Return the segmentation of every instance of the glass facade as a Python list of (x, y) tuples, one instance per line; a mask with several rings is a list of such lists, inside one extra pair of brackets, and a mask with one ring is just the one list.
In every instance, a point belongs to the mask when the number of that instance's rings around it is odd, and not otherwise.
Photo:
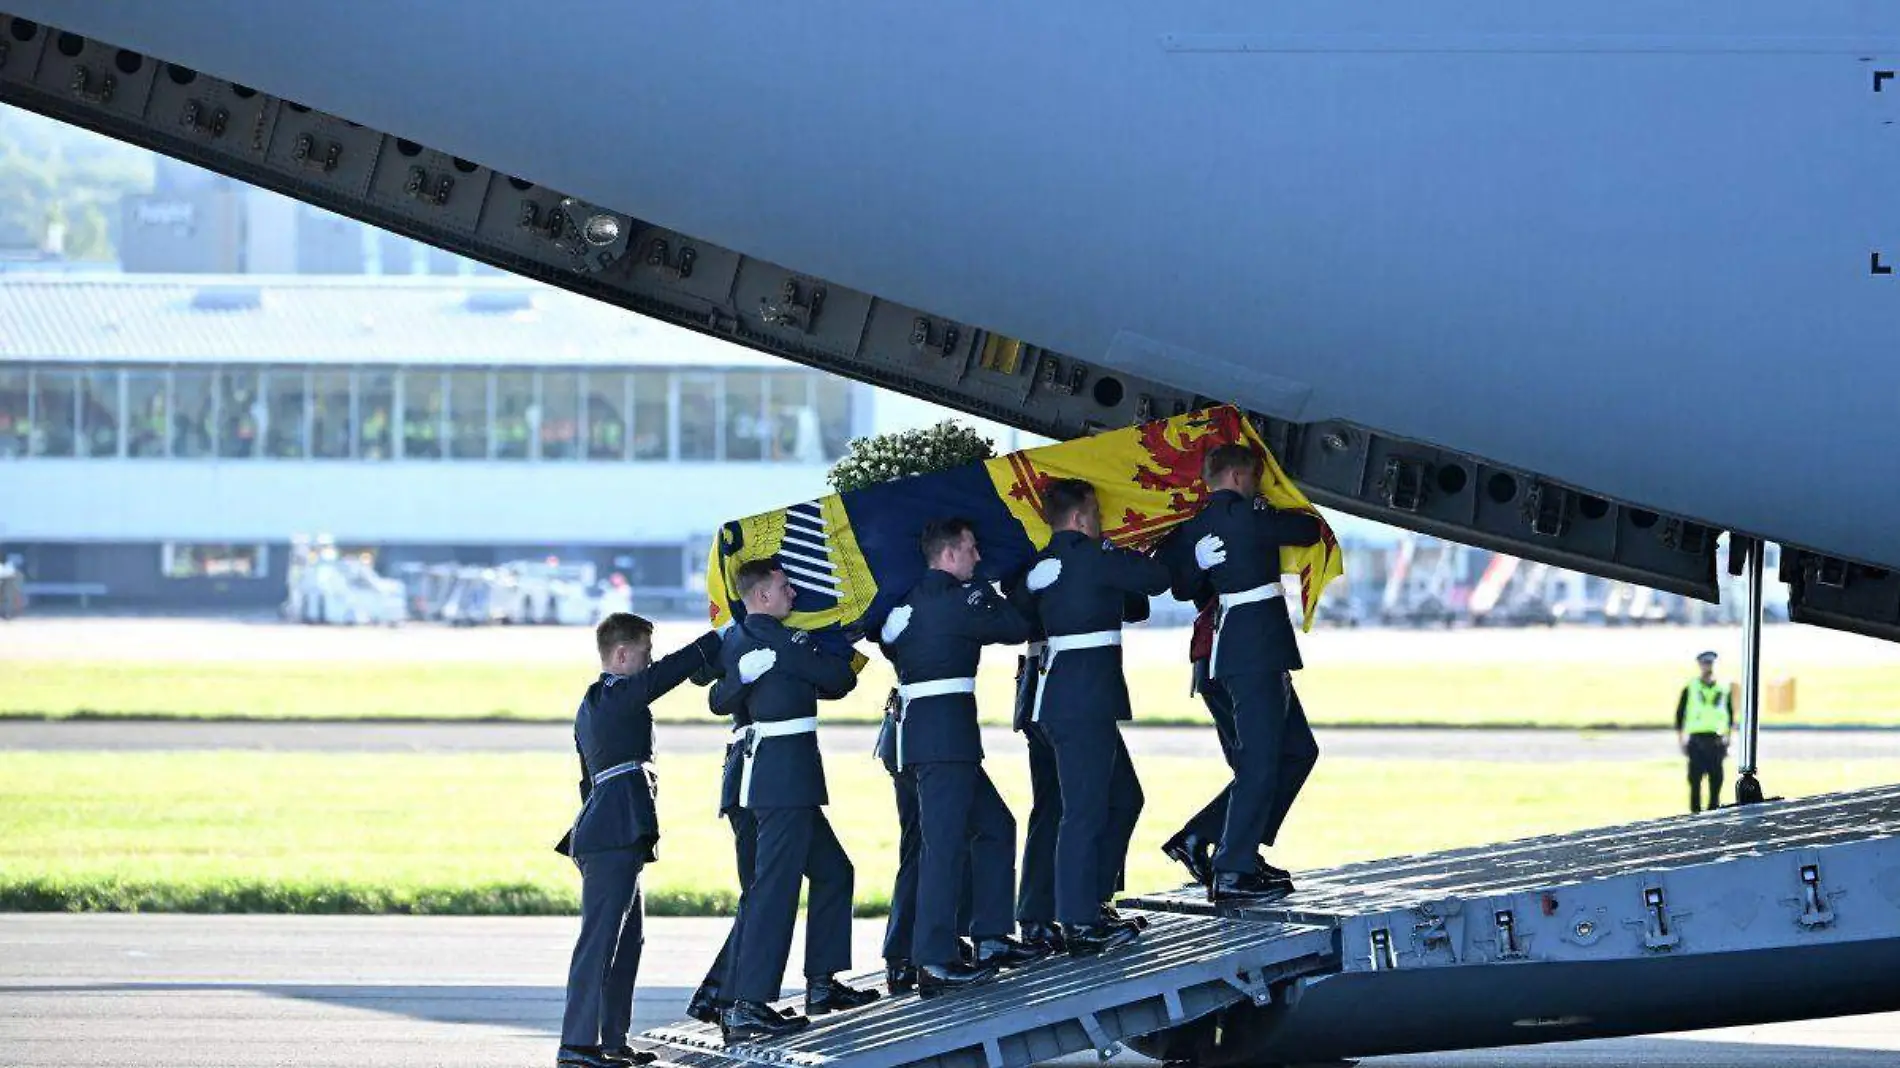
[(808, 370), (666, 370), (351, 368), (287, 365), (82, 367), (9, 364), (0, 367), (0, 460), (99, 458), (259, 461), (270, 460), (586, 462), (697, 461), (824, 463), (839, 459), (853, 434), (853, 386), (841, 379)]

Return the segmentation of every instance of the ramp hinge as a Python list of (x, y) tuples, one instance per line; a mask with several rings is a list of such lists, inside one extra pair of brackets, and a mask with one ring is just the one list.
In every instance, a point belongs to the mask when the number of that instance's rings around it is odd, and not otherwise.
[(1647, 887), (1642, 891), (1646, 913), (1644, 922), (1647, 928), (1644, 940), (1645, 947), (1653, 951), (1663, 951), (1675, 948), (1681, 941), (1679, 934), (1672, 929), (1664, 892), (1661, 887)]
[[(1223, 977), (1225, 982), (1251, 1001), (1256, 1006), (1264, 1006), (1270, 1004), (1272, 1000), (1270, 985), (1263, 971), (1241, 971), (1234, 973), (1230, 973)], [(1179, 1004), (1178, 991), (1174, 993), (1175, 1005)]]
[(1498, 960), (1523, 960), (1526, 955), (1519, 947), (1516, 934), (1514, 915), (1509, 909), (1495, 911), (1494, 920), (1497, 933)]
[(1396, 957), (1393, 947), (1390, 931), (1384, 928), (1372, 930), (1370, 937), (1371, 951), (1371, 966), (1374, 971), (1394, 970), (1397, 966)]
[(1822, 890), (1817, 864), (1803, 864), (1799, 869), (1799, 879), (1802, 889), (1801, 900), (1803, 911), (1796, 921), (1804, 928), (1813, 929), (1831, 926), (1836, 917), (1827, 899), (1832, 896)]
[(213, 139), (220, 138), (225, 134), (230, 116), (228, 111), (222, 107), (211, 108), (208, 113), (206, 105), (201, 101), (194, 99), (187, 102), (181, 113), (180, 124), (193, 132), (207, 134)]
[(1123, 1050), (1120, 1043), (1108, 1037), (1094, 1014), (1085, 1012), (1077, 1018), (1101, 1060), (1107, 1060)]

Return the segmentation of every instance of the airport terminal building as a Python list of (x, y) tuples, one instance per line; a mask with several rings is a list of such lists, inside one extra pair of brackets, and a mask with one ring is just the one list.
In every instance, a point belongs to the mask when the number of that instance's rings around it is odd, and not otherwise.
[[(406, 562), (489, 563), (554, 555), (623, 574), (634, 588), (690, 599), (702, 585), (709, 536), (725, 519), (828, 492), (824, 474), (853, 437), (935, 420), (940, 410), (523, 280), (489, 276), (304, 276), (45, 273), (0, 275), (0, 557), (21, 556), (30, 583), (128, 607), (267, 607), (284, 599), (284, 560), (293, 536), (329, 534), (340, 547), (373, 550), (384, 573)], [(1030, 444), (988, 425), (1000, 449)]]

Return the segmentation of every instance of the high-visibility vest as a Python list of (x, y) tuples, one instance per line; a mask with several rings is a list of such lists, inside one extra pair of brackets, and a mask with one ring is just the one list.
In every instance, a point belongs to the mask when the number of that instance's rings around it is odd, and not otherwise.
[(1687, 684), (1683, 731), (1686, 735), (1704, 733), (1725, 734), (1729, 726), (1729, 689), (1718, 683), (1704, 684), (1699, 677)]

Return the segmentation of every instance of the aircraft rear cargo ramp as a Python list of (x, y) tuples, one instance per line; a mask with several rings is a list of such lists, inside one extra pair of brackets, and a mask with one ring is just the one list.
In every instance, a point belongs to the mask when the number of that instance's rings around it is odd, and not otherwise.
[(723, 1046), (716, 1028), (689, 1022), (648, 1031), (635, 1041), (670, 1063), (705, 1068), (755, 1064), (850, 1068), (1012, 1068), (1091, 1049), (1109, 1053), (1125, 1044), (1152, 1056), (1212, 1065), (1298, 1063), (1354, 1056), (1569, 1040), (1900, 1009), (1900, 785), (1346, 866), (1302, 875), (1295, 895), (1254, 908), (1216, 912), (1195, 887), (1123, 902), (1151, 924), (1135, 946), (1098, 958), (1045, 960), (977, 990), (924, 1001), (909, 994), (828, 1018), (790, 1039)]

